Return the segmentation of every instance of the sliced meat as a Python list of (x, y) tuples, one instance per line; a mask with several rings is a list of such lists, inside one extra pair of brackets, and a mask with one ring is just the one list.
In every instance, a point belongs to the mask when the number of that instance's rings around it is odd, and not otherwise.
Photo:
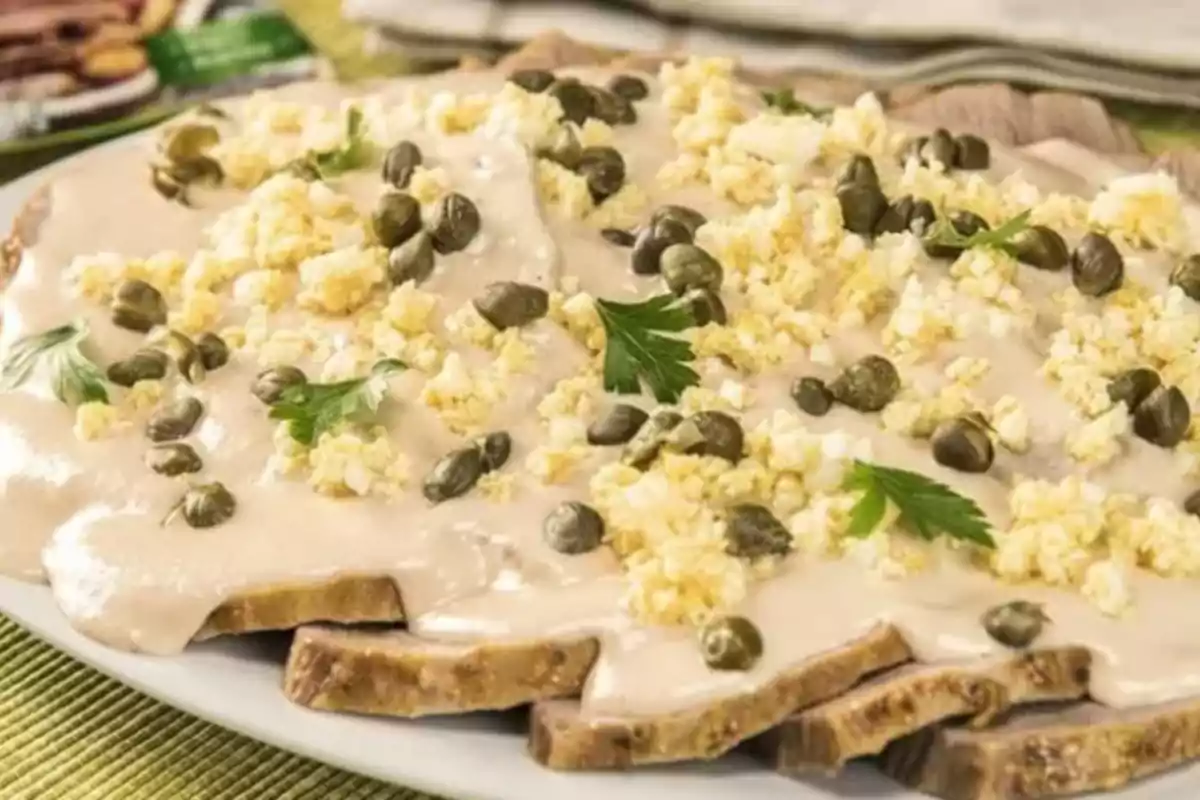
[(1018, 711), (1002, 726), (984, 730), (938, 726), (896, 741), (885, 750), (881, 762), (886, 773), (911, 787), (947, 800), (1028, 800), (1087, 792), (1112, 790), (1138, 778), (1150, 776), (1200, 756), (1200, 700), (1132, 709), (1116, 710), (1089, 703), (1059, 709)]
[(790, 712), (820, 703), (843, 692), (868, 675), (907, 662), (912, 655), (900, 634), (891, 626), (879, 626), (855, 641), (802, 662), (756, 692), (725, 698), (702, 707), (658, 717), (605, 719), (587, 718), (578, 701), (566, 700), (537, 703), (533, 709), (529, 746), (534, 759), (550, 768), (567, 770), (612, 769), (652, 763), (715, 758), (745, 740), (779, 724)]
[(321, 621), (347, 623), (400, 622), (404, 615), (400, 594), (391, 578), (346, 577), (332, 580), (325, 583), (268, 588), (244, 594), (225, 603), (212, 613), (194, 639), (202, 640), (222, 635), (272, 630), (290, 630), (305, 624)]
[(600, 645), (593, 639), (564, 642), (549, 641), (475, 644), (452, 644), (428, 641), (401, 631), (371, 632), (309, 626), (297, 632), (286, 669), (285, 694), (295, 703), (315, 709), (404, 717), (510, 708), (543, 699), (578, 695), (597, 657)]
[(1090, 652), (1083, 648), (1068, 647), (1022, 653), (1013, 657), (968, 663), (909, 666), (886, 673), (830, 701), (792, 716), (763, 737), (763, 743), (776, 768), (783, 773), (836, 772), (850, 759), (880, 752), (891, 741), (951, 718), (969, 717), (972, 728), (986, 725), (1016, 704), (1079, 699), (1086, 694), (1091, 660)]
[(131, 7), (115, 0), (101, 0), (97, 2), (60, 3), (0, 9), (0, 43), (36, 39), (75, 39), (104, 22), (124, 22), (130, 20)]

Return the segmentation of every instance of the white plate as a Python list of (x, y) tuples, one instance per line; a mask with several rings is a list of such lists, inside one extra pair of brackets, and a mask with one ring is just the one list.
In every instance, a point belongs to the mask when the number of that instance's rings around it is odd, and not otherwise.
[[(164, 702), (216, 724), (270, 744), (345, 769), (459, 800), (652, 800), (822, 800), (851, 797), (878, 800), (919, 800), (923, 796), (902, 790), (869, 768), (855, 767), (837, 779), (796, 782), (775, 775), (749, 757), (737, 753), (711, 764), (644, 769), (626, 773), (586, 774), (557, 773), (539, 767), (526, 755), (523, 714), (486, 714), (408, 722), (312, 712), (290, 704), (279, 690), (287, 638), (263, 636), (228, 639), (191, 647), (183, 656), (165, 658), (137, 655), (109, 649), (76, 633), (57, 609), (47, 588), (0, 577), (0, 610), (54, 646), (126, 684)], [(1195, 800), (1200, 785), (1200, 764), (1117, 794), (1104, 795), (1109, 800)], [(46, 177), (43, 170), (0, 189), (0, 229), (6, 232), (22, 202)]]

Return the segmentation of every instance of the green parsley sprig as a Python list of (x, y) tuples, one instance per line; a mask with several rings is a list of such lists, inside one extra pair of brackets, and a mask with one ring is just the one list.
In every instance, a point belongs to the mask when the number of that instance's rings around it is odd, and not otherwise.
[(964, 236), (944, 217), (935, 224), (924, 239), (928, 244), (967, 249), (980, 247), (998, 249), (1015, 256), (1016, 248), (1015, 237), (1029, 228), (1030, 211), (1026, 210), (1012, 217), (994, 229), (979, 231), (969, 236)]
[(995, 543), (989, 532), (990, 526), (983, 512), (975, 501), (957, 493), (947, 486), (918, 473), (856, 460), (844, 484), (844, 490), (863, 492), (851, 512), (847, 535), (858, 538), (869, 536), (883, 520), (889, 502), (899, 511), (898, 523), (911, 533), (930, 541), (940, 534), (988, 548), (995, 548)]
[(284, 390), (278, 402), (272, 405), (269, 415), (271, 419), (286, 421), (289, 434), (295, 440), (306, 445), (313, 445), (322, 434), (344, 421), (365, 422), (374, 417), (386, 392), (388, 376), (406, 368), (402, 361), (387, 358), (376, 363), (368, 377), (326, 384), (307, 383), (290, 386)]
[(663, 294), (639, 303), (623, 303), (606, 300), (597, 300), (596, 306), (607, 337), (603, 370), (605, 390), (629, 394), (640, 393), (643, 379), (660, 402), (676, 402), (686, 387), (698, 384), (700, 378), (691, 365), (695, 357), (690, 344), (676, 334), (694, 325), (694, 319), (690, 311), (673, 295)]
[(307, 180), (324, 179), (369, 165), (373, 153), (373, 149), (365, 134), (361, 109), (353, 105), (348, 110), (346, 118), (346, 133), (343, 142), (336, 148), (325, 151), (312, 151), (284, 166), (280, 172), (290, 172)]
[(48, 374), (52, 391), (59, 400), (69, 405), (98, 401), (107, 403), (109, 399), (104, 375), (100, 368), (82, 352), (81, 346), (90, 333), (87, 323), (81, 320), (25, 337), (15, 341), (0, 363), (0, 391), (7, 391), (23, 385), (38, 367), (42, 367)]
[(764, 102), (770, 107), (786, 115), (806, 115), (819, 119), (828, 118), (832, 113), (831, 109), (819, 108), (808, 104), (796, 98), (793, 90), (787, 87), (778, 89), (761, 91), (761, 96)]

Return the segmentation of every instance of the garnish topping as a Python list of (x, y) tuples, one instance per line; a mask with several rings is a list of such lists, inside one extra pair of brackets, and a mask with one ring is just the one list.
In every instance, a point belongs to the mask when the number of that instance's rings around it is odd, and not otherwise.
[(36, 367), (43, 365), (50, 375), (52, 391), (59, 400), (69, 405), (76, 405), (96, 401), (108, 403), (108, 396), (103, 371), (81, 351), (81, 345), (87, 338), (90, 332), (86, 322), (80, 320), (20, 339), (14, 343), (0, 364), (0, 392), (14, 389), (25, 383)]
[(371, 147), (366, 138), (363, 126), (362, 110), (353, 106), (348, 109), (346, 120), (346, 138), (340, 147), (329, 151), (313, 153), (309, 155), (322, 176), (335, 175), (365, 166), (370, 161)]
[(927, 244), (965, 249), (984, 247), (1002, 250), (1012, 256), (1017, 257), (1017, 236), (1029, 228), (1030, 211), (1026, 210), (1012, 217), (996, 228), (988, 230), (980, 230), (966, 237), (944, 218), (936, 223), (925, 238)]
[(819, 119), (830, 117), (832, 109), (818, 108), (808, 104), (796, 98), (793, 89), (785, 87), (778, 89), (761, 91), (761, 97), (768, 106), (786, 115), (806, 115)]
[(899, 510), (899, 525), (926, 540), (932, 541), (939, 533), (989, 548), (995, 548), (995, 543), (989, 532), (990, 526), (983, 512), (974, 500), (960, 495), (947, 486), (917, 473), (856, 460), (844, 484), (846, 490), (863, 492), (852, 510), (847, 535), (858, 538), (869, 536), (883, 519), (889, 502)]
[(272, 404), (269, 418), (288, 422), (288, 431), (292, 438), (305, 445), (312, 445), (321, 435), (343, 421), (368, 421), (377, 411), (386, 391), (386, 377), (407, 367), (402, 361), (387, 358), (376, 363), (367, 377), (327, 384), (311, 383), (299, 383), (287, 386), (282, 392), (277, 402)]
[(674, 335), (694, 325), (691, 313), (676, 297), (665, 293), (639, 303), (624, 303), (598, 299), (596, 306), (607, 336), (603, 371), (604, 389), (618, 393), (635, 394), (641, 392), (641, 380), (645, 381), (659, 402), (676, 402), (686, 387), (698, 384), (699, 376), (691, 366), (695, 356), (688, 342)]

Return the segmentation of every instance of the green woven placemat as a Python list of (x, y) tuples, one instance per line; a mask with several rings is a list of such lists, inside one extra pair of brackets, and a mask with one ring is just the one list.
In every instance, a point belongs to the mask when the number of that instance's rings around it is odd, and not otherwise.
[(280, 751), (176, 711), (110, 679), (46, 645), (0, 615), (0, 800), (436, 800), (418, 792), (392, 787)]

